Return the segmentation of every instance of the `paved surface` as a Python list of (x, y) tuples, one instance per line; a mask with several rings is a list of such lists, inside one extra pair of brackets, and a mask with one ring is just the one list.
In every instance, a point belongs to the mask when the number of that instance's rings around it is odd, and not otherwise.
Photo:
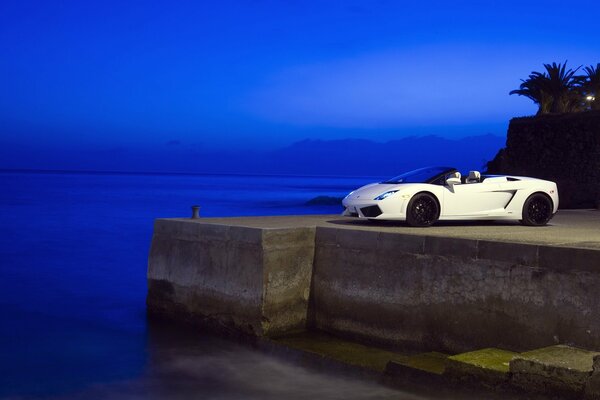
[(524, 243), (544, 245), (600, 249), (600, 210), (561, 210), (551, 221), (549, 225), (542, 227), (531, 227), (523, 226), (517, 222), (481, 222), (439, 223), (432, 227), (426, 228), (416, 228), (410, 227), (401, 222), (374, 222), (332, 215), (287, 216), (267, 217), (202, 218), (197, 220), (186, 220), (201, 223), (222, 224), (261, 228), (283, 228), (317, 226), (336, 227), (342, 229), (354, 229), (431, 236)]

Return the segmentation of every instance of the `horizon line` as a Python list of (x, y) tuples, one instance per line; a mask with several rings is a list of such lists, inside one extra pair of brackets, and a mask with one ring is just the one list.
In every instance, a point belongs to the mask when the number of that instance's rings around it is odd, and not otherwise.
[(335, 174), (331, 175), (299, 174), (250, 173), (213, 173), (191, 172), (169, 172), (147, 171), (134, 171), (112, 170), (81, 170), (59, 169), (50, 169), (0, 168), (0, 174), (10, 173), (33, 174), (54, 174), (93, 175), (118, 175), (175, 176), (232, 176), (277, 177), (305, 177), (328, 178), (374, 178), (380, 176), (370, 175), (341, 175)]

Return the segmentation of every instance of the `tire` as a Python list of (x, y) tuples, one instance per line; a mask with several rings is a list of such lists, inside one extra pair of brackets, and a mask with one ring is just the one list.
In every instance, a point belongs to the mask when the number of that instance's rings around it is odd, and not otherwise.
[(410, 201), (407, 208), (407, 213), (406, 220), (409, 225), (415, 227), (426, 227), (430, 226), (438, 220), (440, 212), (440, 209), (437, 201), (435, 197), (427, 193), (417, 193)]
[(535, 193), (528, 197), (523, 206), (522, 217), (521, 224), (529, 226), (543, 226), (547, 224), (553, 216), (553, 204), (551, 199), (546, 195), (539, 193)]

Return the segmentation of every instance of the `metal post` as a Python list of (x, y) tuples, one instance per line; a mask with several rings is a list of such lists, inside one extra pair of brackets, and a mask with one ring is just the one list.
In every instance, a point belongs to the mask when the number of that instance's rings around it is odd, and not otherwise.
[(200, 218), (200, 206), (196, 205), (195, 205), (193, 206), (192, 207), (192, 219), (196, 219)]

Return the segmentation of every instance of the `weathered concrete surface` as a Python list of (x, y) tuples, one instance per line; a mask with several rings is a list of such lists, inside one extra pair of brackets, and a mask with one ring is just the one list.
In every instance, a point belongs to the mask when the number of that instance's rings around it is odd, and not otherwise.
[(276, 335), (286, 332), (302, 330), (306, 327), (307, 309), (314, 254), (315, 227), (259, 229), (241, 226), (212, 224), (199, 220), (182, 219), (178, 220), (157, 220), (149, 257), (148, 276), (149, 291), (147, 300), (150, 313), (177, 314), (185, 318), (203, 319), (209, 322), (231, 327), (253, 335)]
[(346, 218), (335, 215), (318, 215), (294, 216), (217, 218), (207, 218), (198, 220), (204, 223), (241, 226), (256, 228), (330, 227), (334, 228), (422, 236), (432, 236), (450, 238), (459, 238), (483, 241), (511, 243), (518, 243), (553, 246), (600, 249), (600, 211), (594, 210), (561, 210), (550, 222), (549, 226), (541, 227), (525, 227), (516, 222), (472, 222), (440, 223), (426, 229), (410, 227), (401, 222), (372, 222), (350, 218)]
[(406, 374), (414, 370), (422, 372), (425, 375), (441, 375), (445, 372), (446, 366), (446, 361), (449, 355), (444, 353), (436, 352), (426, 352), (408, 356), (403, 359), (390, 360), (386, 367), (386, 372), (389, 374)]
[(535, 391), (554, 394), (562, 393), (567, 396), (579, 395), (583, 392), (584, 388), (592, 373), (593, 359), (598, 353), (563, 345), (558, 345), (522, 353), (514, 357), (510, 363), (510, 371), (512, 375), (512, 383), (529, 391)]
[(376, 224), (333, 216), (262, 217), (157, 220), (149, 264), (149, 309), (154, 312), (174, 313), (211, 319), (255, 335), (277, 335), (305, 328), (310, 295), (309, 326), (350, 338), (356, 338), (398, 346), (407, 345), (456, 353), (486, 347), (499, 347), (519, 351), (565, 342), (588, 348), (600, 348), (600, 318), (596, 317), (600, 299), (597, 289), (600, 283), (600, 211), (563, 211), (554, 218), (550, 226), (539, 228), (526, 227), (516, 224), (447, 224), (425, 229), (411, 228), (401, 223)]
[(494, 386), (508, 382), (510, 377), (509, 370), (509, 363), (517, 353), (495, 348), (487, 348), (448, 357), (446, 365), (445, 374), (454, 379), (463, 380), (472, 380)]
[(278, 343), (282, 344), (288, 347), (319, 355), (325, 358), (340, 361), (348, 365), (355, 366), (383, 373), (389, 361), (403, 361), (409, 358), (408, 354), (395, 352), (380, 348), (367, 346), (354, 342), (340, 339), (340, 338), (319, 332), (307, 332), (299, 334), (273, 339)]
[[(530, 229), (514, 225), (443, 226), (417, 230), (400, 227), (374, 226), (347, 228), (352, 222), (342, 221), (335, 226), (318, 226), (313, 282), (311, 320), (316, 328), (349, 337), (392, 345), (418, 346), (453, 353), (488, 347), (498, 347), (519, 351), (566, 342), (587, 348), (600, 348), (600, 319), (596, 316), (600, 305), (600, 250), (600, 212), (590, 211), (558, 214), (553, 226)], [(558, 227), (564, 233), (572, 236), (564, 236), (556, 232)]]

